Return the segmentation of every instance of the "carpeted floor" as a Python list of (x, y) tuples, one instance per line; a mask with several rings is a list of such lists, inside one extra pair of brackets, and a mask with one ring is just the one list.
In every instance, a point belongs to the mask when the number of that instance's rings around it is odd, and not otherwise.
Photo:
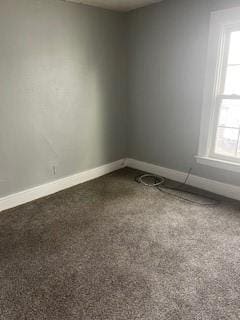
[(177, 200), (154, 189), (148, 188), (134, 182), (136, 171), (129, 169), (123, 169), (115, 173), (9, 211), (0, 214), (0, 320), (38, 320), (42, 319), (55, 320), (178, 320), (235, 320), (240, 318), (240, 203), (224, 199), (215, 207), (201, 207)]

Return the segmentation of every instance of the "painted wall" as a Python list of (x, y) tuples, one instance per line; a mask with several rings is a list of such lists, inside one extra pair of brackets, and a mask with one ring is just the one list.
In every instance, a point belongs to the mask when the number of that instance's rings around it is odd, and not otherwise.
[(162, 3), (134, 11), (128, 15), (129, 31), (129, 75), (129, 84), (128, 93), (129, 99), (128, 122), (128, 154), (131, 158), (186, 172), (192, 167), (194, 174), (204, 177), (238, 185), (240, 185), (240, 175), (226, 171), (196, 164), (194, 157), (197, 153), (200, 128), (200, 122), (207, 52), (210, 12), (216, 10), (233, 7), (240, 6), (240, 0), (164, 0)]
[(125, 27), (123, 15), (104, 10), (56, 0), (2, 0), (0, 4), (0, 197), (37, 185), (120, 159), (126, 155), (125, 141), (126, 89), (126, 68)]
[(124, 14), (56, 0), (5, 0), (0, 2), (0, 197), (117, 160), (126, 156), (182, 171), (187, 171), (192, 166), (194, 174), (217, 180), (240, 185), (240, 176), (233, 173), (196, 164), (194, 157), (197, 153), (206, 59), (210, 11), (216, 10), (240, 5), (240, 0), (165, 0), (159, 4)]

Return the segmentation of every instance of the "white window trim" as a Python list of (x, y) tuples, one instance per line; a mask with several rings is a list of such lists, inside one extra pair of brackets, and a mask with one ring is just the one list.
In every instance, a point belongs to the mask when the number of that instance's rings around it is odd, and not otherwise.
[(232, 171), (240, 172), (240, 160), (225, 158), (214, 154), (212, 148), (212, 141), (216, 128), (216, 113), (218, 109), (216, 106), (216, 98), (219, 88), (222, 84), (221, 82), (223, 77), (219, 74), (223, 71), (224, 55), (225, 40), (226, 29), (238, 24), (240, 26), (240, 7), (213, 12), (211, 15), (208, 47), (207, 66), (205, 80), (204, 94), (202, 111), (200, 135), (198, 153), (196, 157), (196, 161), (201, 164)]
[(196, 160), (199, 164), (217, 168), (225, 170), (228, 170), (240, 173), (240, 164), (236, 163), (237, 162), (232, 162), (215, 158), (200, 156), (195, 156)]

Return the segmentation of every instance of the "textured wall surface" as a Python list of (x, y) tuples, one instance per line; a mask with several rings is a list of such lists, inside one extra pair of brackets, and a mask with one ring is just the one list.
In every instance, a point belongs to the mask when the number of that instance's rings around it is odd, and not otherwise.
[(240, 185), (240, 175), (226, 171), (196, 164), (194, 157), (197, 153), (200, 128), (200, 122), (203, 94), (208, 38), (210, 15), (211, 11), (238, 6), (240, 6), (240, 0), (166, 0), (159, 4), (135, 11), (129, 14), (129, 80), (128, 153), (130, 157), (140, 160), (183, 171), (187, 171), (193, 166), (193, 173), (203, 177)]
[(210, 12), (216, 10), (240, 5), (240, 0), (170, 0), (125, 14), (95, 8), (56, 0), (0, 0), (0, 167), (0, 197), (114, 161), (126, 156), (182, 171), (187, 171), (191, 166), (196, 175), (235, 184), (240, 185), (240, 176), (233, 173), (196, 164), (193, 156), (197, 154), (206, 60)]
[(124, 16), (113, 12), (81, 5), (55, 0), (2, 0), (0, 4), (0, 157), (0, 197), (62, 177), (118, 160), (125, 156), (125, 128), (126, 86), (125, 31)]

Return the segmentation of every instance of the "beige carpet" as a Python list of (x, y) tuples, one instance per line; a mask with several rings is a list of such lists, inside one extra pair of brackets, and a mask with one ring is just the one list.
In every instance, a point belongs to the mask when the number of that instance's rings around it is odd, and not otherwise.
[(201, 207), (180, 201), (156, 190), (148, 188), (134, 182), (136, 171), (129, 169), (125, 169), (104, 177), (12, 210), (1, 213), (0, 218), (0, 320), (37, 320), (41, 319), (56, 320), (82, 319), (87, 320), (201, 320), (240, 320), (240, 206), (237, 202), (222, 199), (221, 204), (215, 207)]

